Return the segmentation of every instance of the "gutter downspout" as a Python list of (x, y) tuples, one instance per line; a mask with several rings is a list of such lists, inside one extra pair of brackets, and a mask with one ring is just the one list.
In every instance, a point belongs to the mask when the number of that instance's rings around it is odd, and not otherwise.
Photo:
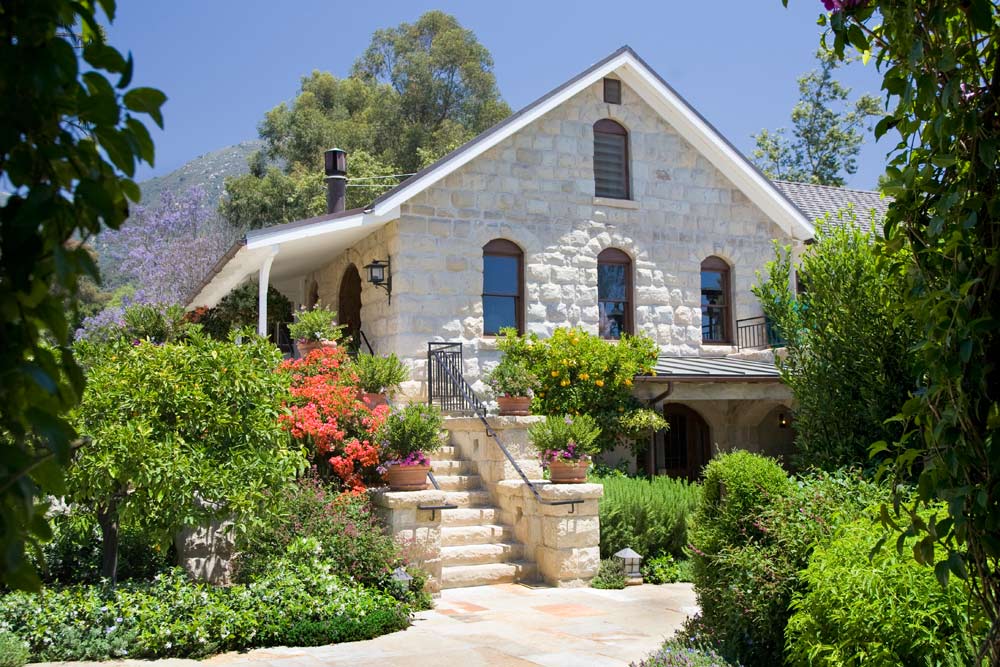
[[(646, 464), (650, 477), (655, 476), (655, 432), (650, 437), (650, 444), (647, 451), (647, 459)], [(674, 386), (673, 382), (668, 382), (666, 390), (644, 402), (648, 408), (653, 409), (655, 405), (667, 397), (672, 393)]]
[(270, 249), (270, 255), (266, 257), (259, 271), (258, 292), (258, 334), (263, 337), (267, 337), (267, 298), (269, 283), (269, 277), (271, 266), (275, 257), (280, 250), (280, 246), (276, 245), (272, 245)]

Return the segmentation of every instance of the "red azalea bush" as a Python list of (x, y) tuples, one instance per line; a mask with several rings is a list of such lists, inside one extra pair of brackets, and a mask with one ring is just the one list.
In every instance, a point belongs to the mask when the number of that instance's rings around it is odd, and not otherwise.
[(357, 375), (351, 370), (346, 349), (340, 346), (326, 346), (311, 352), (303, 358), (283, 361), (281, 371), (289, 374), (291, 399), (286, 405), (288, 413), (278, 418), (284, 428), (310, 449), (310, 454), (320, 471), (330, 470), (339, 479), (343, 488), (356, 492), (365, 491), (367, 481), (377, 479), (375, 470), (380, 461), (375, 437), (388, 418), (389, 408), (384, 405), (373, 407), (359, 398)]

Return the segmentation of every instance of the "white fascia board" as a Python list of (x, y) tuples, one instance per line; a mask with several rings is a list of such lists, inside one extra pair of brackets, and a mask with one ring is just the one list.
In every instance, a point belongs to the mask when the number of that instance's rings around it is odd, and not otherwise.
[(186, 307), (190, 310), (198, 307), (214, 307), (232, 290), (240, 285), (259, 270), (267, 254), (259, 251), (253, 253), (243, 245), (237, 252), (226, 264), (199, 292)]
[(395, 209), (420, 192), (439, 181), (523, 128), (620, 67), (631, 59), (628, 53), (623, 53), (595, 70), (589, 75), (578, 80), (505, 126), (490, 134), (480, 135), (481, 140), (463, 149), (451, 159), (426, 174), (384, 201), (376, 205), (374, 212), (380, 214), (389, 209)]
[(365, 226), (378, 226), (399, 218), (399, 206), (387, 210), (382, 214), (366, 212), (322, 222), (289, 229), (269, 231), (267, 229), (247, 233), (247, 248), (252, 250), (277, 245), (289, 241), (300, 240), (348, 229)]
[(815, 234), (814, 228), (800, 211), (784, 197), (766, 177), (748, 164), (745, 157), (736, 150), (684, 101), (641, 64), (631, 61), (621, 70), (621, 75), (632, 88), (690, 143), (743, 192), (767, 215), (787, 233), (795, 239), (802, 240), (812, 238)]

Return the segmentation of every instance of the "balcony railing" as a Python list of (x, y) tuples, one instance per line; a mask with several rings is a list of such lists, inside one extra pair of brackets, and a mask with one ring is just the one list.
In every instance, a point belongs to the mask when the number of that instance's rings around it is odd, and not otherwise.
[(738, 350), (751, 349), (764, 349), (785, 346), (785, 340), (774, 324), (764, 316), (740, 319), (736, 321), (737, 344)]

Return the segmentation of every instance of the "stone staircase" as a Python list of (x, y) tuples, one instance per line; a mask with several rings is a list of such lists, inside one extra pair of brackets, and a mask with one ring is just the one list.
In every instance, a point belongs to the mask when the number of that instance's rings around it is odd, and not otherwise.
[(476, 463), (462, 458), (455, 446), (447, 446), (435, 453), (432, 465), (435, 476), (445, 496), (445, 502), (459, 507), (442, 511), (441, 536), (441, 589), (535, 580), (537, 576), (536, 564), (524, 560), (525, 552), (524, 545), (517, 541), (510, 527), (500, 522), (500, 510), (493, 504), (478, 472)]

